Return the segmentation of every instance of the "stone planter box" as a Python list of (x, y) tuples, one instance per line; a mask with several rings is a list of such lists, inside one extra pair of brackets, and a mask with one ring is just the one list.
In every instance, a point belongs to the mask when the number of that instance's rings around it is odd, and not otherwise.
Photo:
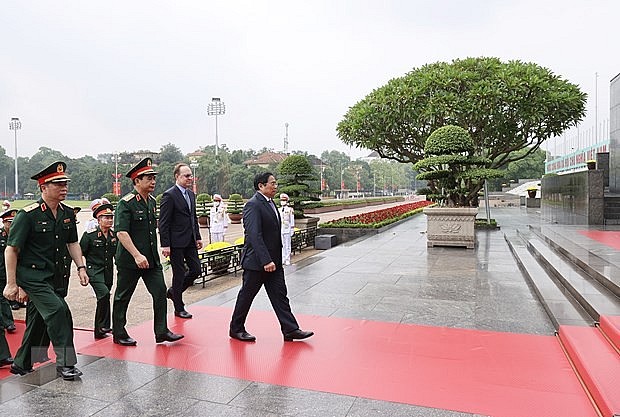
[(455, 208), (437, 207), (425, 208), (423, 212), (427, 217), (427, 247), (442, 246), (462, 246), (473, 249), (475, 246), (475, 219), (478, 212), (478, 208), (460, 207)]
[(411, 219), (411, 217), (409, 217), (380, 228), (339, 228), (319, 227), (317, 230), (317, 235), (336, 235), (336, 245), (360, 238), (364, 238), (381, 233)]
[(317, 226), (319, 219), (318, 217), (305, 217), (307, 218), (295, 219), (295, 226), (300, 229), (306, 229)]

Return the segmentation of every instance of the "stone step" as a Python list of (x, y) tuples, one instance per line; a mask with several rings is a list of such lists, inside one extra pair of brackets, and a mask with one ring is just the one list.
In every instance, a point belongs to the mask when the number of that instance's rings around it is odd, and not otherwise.
[(580, 304), (594, 320), (599, 321), (601, 315), (620, 316), (620, 301), (617, 296), (595, 279), (585, 273), (584, 271), (577, 268), (567, 260), (563, 258), (537, 238), (530, 238), (527, 243), (528, 248), (530, 251), (548, 273), (556, 278)]
[(572, 295), (552, 277), (548, 274), (529, 251), (526, 245), (526, 241), (520, 236), (509, 236), (505, 234), (504, 236), (512, 253), (524, 275), (530, 284), (550, 318), (556, 330), (562, 325), (589, 326), (593, 325), (594, 321)]
[(561, 255), (607, 288), (618, 297), (620, 297), (620, 269), (616, 265), (620, 264), (620, 255), (617, 251), (597, 252), (581, 246), (577, 243), (576, 239), (570, 240), (557, 233), (551, 228), (543, 228), (530, 226), (529, 230), (543, 240), (557, 253)]

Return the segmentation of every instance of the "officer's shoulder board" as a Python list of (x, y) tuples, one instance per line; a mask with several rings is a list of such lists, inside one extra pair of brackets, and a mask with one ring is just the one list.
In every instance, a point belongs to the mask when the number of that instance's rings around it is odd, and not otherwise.
[(122, 197), (122, 200), (129, 202), (131, 200), (137, 195), (133, 193), (129, 193)]
[(25, 212), (29, 212), (39, 207), (39, 203), (37, 202), (36, 202), (22, 208)]

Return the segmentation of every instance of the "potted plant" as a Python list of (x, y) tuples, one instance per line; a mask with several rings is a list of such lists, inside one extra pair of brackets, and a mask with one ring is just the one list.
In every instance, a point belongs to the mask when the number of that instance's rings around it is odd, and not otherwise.
[(529, 198), (536, 198), (537, 192), (538, 192), (538, 188), (536, 187), (528, 187), (527, 190), (526, 189)]
[(305, 156), (301, 155), (291, 155), (282, 161), (279, 167), (278, 172), (279, 176), (278, 180), (280, 184), (277, 192), (289, 194), (289, 204), (293, 206), (296, 226), (308, 228), (317, 226), (318, 218), (305, 216), (303, 212), (305, 202), (321, 201), (318, 197), (321, 191), (311, 188), (310, 183), (319, 179), (313, 167)]
[(229, 196), (227, 207), (227, 212), (230, 220), (232, 224), (241, 224), (243, 204), (244, 206), (243, 197), (239, 194), (234, 193)]
[(211, 196), (205, 193), (201, 193), (196, 196), (196, 210), (200, 227), (209, 227), (209, 207), (212, 200)]
[(426, 140), (424, 150), (424, 158), (415, 164), (413, 169), (419, 172), (416, 179), (428, 181), (429, 193), (426, 198), (438, 203), (439, 207), (427, 208), (423, 210), (427, 217), (427, 245), (430, 247), (438, 245), (447, 246), (464, 246), (472, 249), (475, 245), (474, 227), (478, 203), (478, 193), (483, 187), (486, 178), (502, 178), (504, 174), (501, 170), (484, 168), (492, 162), (487, 158), (475, 154), (475, 145), (468, 131), (458, 126), (449, 125), (436, 129)]

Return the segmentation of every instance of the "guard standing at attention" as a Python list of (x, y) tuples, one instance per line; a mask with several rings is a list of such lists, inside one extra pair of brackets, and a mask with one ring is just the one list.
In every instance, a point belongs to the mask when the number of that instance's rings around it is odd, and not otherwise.
[(110, 293), (113, 283), (113, 261), (117, 246), (117, 237), (112, 228), (114, 219), (113, 204), (98, 203), (94, 205), (93, 216), (99, 223), (93, 231), (85, 231), (80, 241), (82, 252), (85, 259), (91, 285), (95, 293), (97, 301), (94, 323), (94, 339), (106, 338), (111, 331), (110, 324), (111, 318)]
[(113, 306), (113, 342), (123, 346), (134, 346), (138, 343), (126, 331), (126, 316), (129, 303), (140, 278), (142, 279), (152, 297), (153, 303), (155, 343), (173, 342), (183, 338), (183, 335), (172, 333), (167, 326), (167, 311), (166, 286), (158, 251), (157, 234), (156, 199), (150, 194), (154, 191), (157, 172), (153, 170), (151, 158), (144, 158), (125, 175), (132, 180), (134, 190), (122, 198), (116, 207), (114, 228), (119, 242), (115, 258), (117, 269), (117, 286), (115, 292)]
[(57, 375), (66, 380), (72, 380), (83, 374), (75, 366), (77, 359), (73, 341), (73, 323), (70, 310), (64, 299), (56, 293), (54, 283), (58, 276), (65, 274), (65, 264), (63, 258), (66, 246), (76, 264), (81, 285), (85, 286), (89, 283), (86, 268), (82, 263), (82, 255), (78, 240), (74, 211), (62, 203), (67, 194), (69, 178), (66, 174), (66, 163), (56, 162), (32, 177), (38, 184), (42, 195), (38, 202), (25, 207), (17, 213), (12, 224), (5, 254), (7, 282), (3, 295), (10, 300), (28, 301), (25, 333), (20, 347), (11, 366), (11, 373), (24, 375), (32, 370), (31, 365), (27, 359), (30, 355), (30, 347), (47, 332), (55, 350)]

